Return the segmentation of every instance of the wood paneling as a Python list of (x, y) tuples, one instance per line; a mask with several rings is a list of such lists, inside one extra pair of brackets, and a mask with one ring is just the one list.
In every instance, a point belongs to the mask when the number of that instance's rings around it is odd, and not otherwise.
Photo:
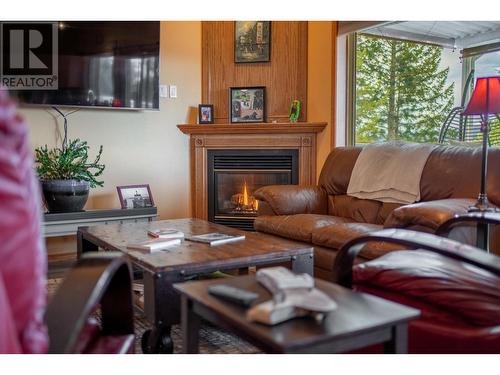
[(307, 22), (286, 21), (273, 21), (271, 28), (271, 61), (264, 63), (234, 63), (234, 22), (226, 21), (202, 22), (202, 99), (203, 103), (214, 105), (215, 123), (229, 123), (229, 88), (241, 86), (266, 86), (266, 122), (274, 121), (287, 122), (291, 98), (301, 100), (302, 109), (299, 121), (307, 121), (307, 63), (308, 57), (307, 42), (308, 38), (307, 27)]

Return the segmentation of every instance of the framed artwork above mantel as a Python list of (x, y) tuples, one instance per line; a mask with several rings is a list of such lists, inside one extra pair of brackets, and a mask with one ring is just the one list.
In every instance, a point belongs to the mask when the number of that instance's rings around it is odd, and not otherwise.
[(269, 62), (271, 53), (271, 21), (235, 21), (234, 26), (234, 53), (235, 63), (250, 63)]

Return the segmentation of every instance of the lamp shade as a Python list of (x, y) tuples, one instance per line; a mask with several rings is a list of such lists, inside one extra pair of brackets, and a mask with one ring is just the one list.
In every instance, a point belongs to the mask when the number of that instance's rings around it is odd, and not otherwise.
[(483, 77), (477, 79), (474, 91), (470, 100), (463, 114), (465, 115), (484, 114), (500, 114), (500, 76), (496, 76), (492, 77)]

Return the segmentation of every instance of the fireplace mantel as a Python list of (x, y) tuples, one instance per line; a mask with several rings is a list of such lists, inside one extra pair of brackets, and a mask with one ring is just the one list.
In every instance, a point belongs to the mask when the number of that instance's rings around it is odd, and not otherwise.
[(326, 122), (299, 122), (297, 123), (269, 123), (247, 124), (209, 124), (205, 125), (187, 124), (177, 125), (179, 130), (190, 137), (191, 201), (193, 217), (204, 219), (208, 219), (208, 199), (207, 150), (214, 149), (298, 149), (299, 172), (298, 181), (300, 185), (314, 185), (316, 181), (316, 152), (317, 136), (326, 126)]
[(184, 134), (270, 134), (277, 133), (281, 134), (300, 133), (319, 133), (323, 131), (326, 126), (326, 122), (298, 122), (296, 123), (249, 123), (243, 124), (239, 123), (229, 124), (209, 124), (205, 125), (189, 124), (176, 125)]

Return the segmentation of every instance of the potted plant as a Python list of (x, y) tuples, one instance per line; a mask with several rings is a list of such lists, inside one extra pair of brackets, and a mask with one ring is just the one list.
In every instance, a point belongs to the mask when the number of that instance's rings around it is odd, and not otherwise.
[(35, 158), (37, 173), (41, 182), (43, 195), (45, 203), (49, 212), (70, 212), (81, 211), (88, 199), (89, 189), (98, 186), (103, 186), (103, 181), (99, 181), (95, 179), (103, 173), (105, 166), (99, 163), (103, 148), (101, 144), (98, 154), (93, 162), (88, 162), (88, 151), (90, 147), (86, 142), (76, 138), (67, 145), (63, 144), (63, 148), (58, 148), (48, 149), (47, 145), (35, 149)]

